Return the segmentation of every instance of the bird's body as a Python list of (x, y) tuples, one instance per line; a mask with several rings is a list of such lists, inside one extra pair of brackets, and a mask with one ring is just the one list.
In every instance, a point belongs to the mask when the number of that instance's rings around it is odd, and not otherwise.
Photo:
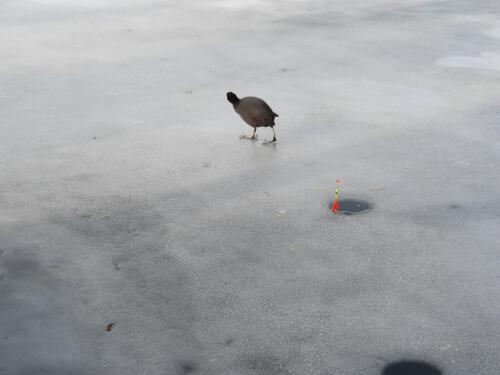
[(246, 97), (239, 100), (239, 102), (235, 105), (233, 105), (235, 110), (241, 117), (246, 123), (252, 127), (270, 127), (275, 125), (275, 119), (276, 115), (265, 101), (259, 98), (255, 97)]
[(272, 142), (276, 142), (276, 137), (274, 132), (275, 120), (278, 116), (265, 101), (259, 98), (250, 96), (239, 99), (234, 93), (230, 92), (227, 95), (227, 99), (233, 104), (233, 108), (248, 125), (255, 129), (254, 130), (253, 136), (245, 138), (256, 139), (256, 128), (261, 127), (271, 127), (274, 135)]

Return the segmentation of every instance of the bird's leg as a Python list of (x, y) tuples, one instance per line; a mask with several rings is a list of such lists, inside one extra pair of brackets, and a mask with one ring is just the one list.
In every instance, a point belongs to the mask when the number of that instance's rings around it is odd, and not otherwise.
[(241, 139), (245, 139), (256, 140), (257, 138), (256, 132), (256, 128), (254, 128), (253, 134), (251, 136), (245, 135), (246, 134), (240, 136)]
[(257, 138), (256, 133), (256, 128), (255, 126), (252, 136), (251, 135), (250, 139), (256, 139)]
[(263, 144), (268, 144), (275, 143), (277, 141), (276, 136), (274, 129), (274, 126), (271, 127), (271, 128), (273, 132), (273, 139), (271, 140), (267, 140), (267, 138)]

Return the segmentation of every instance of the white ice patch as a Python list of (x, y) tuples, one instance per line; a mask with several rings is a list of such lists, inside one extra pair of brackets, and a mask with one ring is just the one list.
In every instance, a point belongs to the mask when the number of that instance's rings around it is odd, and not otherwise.
[(484, 33), (489, 36), (495, 38), (500, 39), (500, 27), (496, 27), (485, 31)]
[(496, 70), (500, 71), (500, 54), (496, 53), (486, 52), (477, 57), (467, 56), (451, 56), (439, 59), (435, 62), (439, 65), (452, 67), (465, 68), (481, 69), (490, 70)]
[(257, 7), (257, 9), (261, 9), (261, 7), (266, 7), (270, 4), (261, 0), (241, 0), (237, 1), (231, 0), (221, 0), (213, 3), (213, 5), (225, 8), (232, 9), (237, 9), (252, 8)]

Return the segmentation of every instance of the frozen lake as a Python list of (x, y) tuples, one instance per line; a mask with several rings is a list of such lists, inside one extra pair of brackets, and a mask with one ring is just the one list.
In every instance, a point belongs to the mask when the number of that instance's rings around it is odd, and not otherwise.
[[(403, 359), (431, 362), (447, 375), (496, 375), (500, 374), (500, 5), (497, 0), (424, 1), (366, 0), (346, 1), (223, 0), (217, 1), (6, 0), (0, 3), (0, 375), (164, 375), (187, 374), (228, 375), (379, 375), (386, 364)], [(238, 139), (252, 130), (236, 115), (225, 97), (226, 92), (263, 97), (277, 113), (277, 145), (262, 146), (263, 139), (272, 135), (270, 129), (259, 129), (259, 142)], [(364, 215), (335, 215), (326, 210), (339, 178), (340, 198), (365, 200), (374, 208)]]

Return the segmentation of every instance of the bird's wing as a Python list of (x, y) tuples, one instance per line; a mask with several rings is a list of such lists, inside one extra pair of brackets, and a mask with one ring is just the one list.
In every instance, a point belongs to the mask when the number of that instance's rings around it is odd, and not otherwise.
[(267, 126), (274, 121), (274, 116), (266, 112), (262, 112), (257, 115), (253, 117), (257, 124), (263, 126)]
[(266, 102), (259, 98), (255, 98), (251, 98), (253, 101), (252, 106), (249, 106), (250, 110), (250, 115), (258, 125), (267, 126), (274, 121), (275, 114)]

